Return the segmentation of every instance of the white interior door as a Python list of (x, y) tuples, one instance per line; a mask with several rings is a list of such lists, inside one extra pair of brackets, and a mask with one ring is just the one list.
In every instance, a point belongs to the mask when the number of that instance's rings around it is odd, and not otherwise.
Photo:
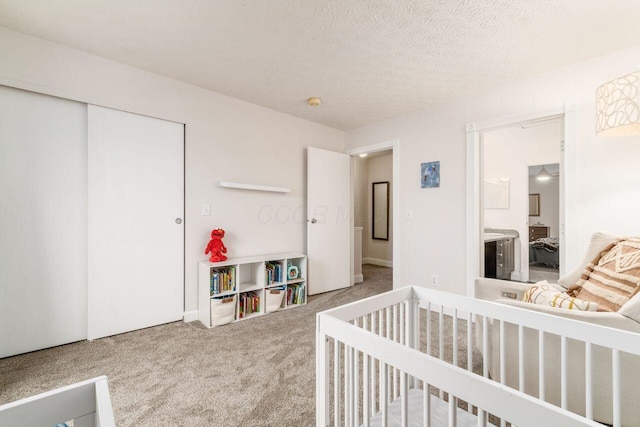
[(309, 147), (307, 157), (307, 246), (309, 286), (308, 290), (311, 295), (343, 288), (350, 286), (350, 235), (351, 231), (350, 192), (350, 157), (345, 154)]
[(183, 317), (184, 283), (184, 226), (182, 222), (184, 209), (184, 125), (125, 112), (89, 105), (88, 110), (88, 230), (88, 338), (93, 339), (178, 320)]
[(0, 86), (0, 262), (0, 358), (86, 339), (87, 299), (87, 260), (86, 256), (87, 234), (86, 104)]

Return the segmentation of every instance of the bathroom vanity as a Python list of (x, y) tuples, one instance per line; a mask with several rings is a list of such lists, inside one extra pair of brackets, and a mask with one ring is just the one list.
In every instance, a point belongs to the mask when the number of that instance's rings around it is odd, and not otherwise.
[(489, 229), (485, 229), (483, 234), (484, 240), (485, 263), (484, 268), (484, 277), (511, 280), (511, 274), (514, 270), (515, 250), (514, 240), (519, 237), (519, 233), (515, 230)]

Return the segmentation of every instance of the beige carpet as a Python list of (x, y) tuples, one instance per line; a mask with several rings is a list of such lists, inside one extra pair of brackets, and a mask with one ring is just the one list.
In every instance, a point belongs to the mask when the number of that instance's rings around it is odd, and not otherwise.
[(0, 404), (104, 374), (108, 376), (117, 426), (285, 426), (298, 427), (315, 425), (315, 313), (336, 306), (392, 289), (390, 269), (366, 265), (364, 269), (365, 282), (354, 287), (312, 297), (306, 306), (212, 329), (206, 329), (197, 322), (189, 324), (177, 322), (89, 342), (81, 342), (0, 360)]

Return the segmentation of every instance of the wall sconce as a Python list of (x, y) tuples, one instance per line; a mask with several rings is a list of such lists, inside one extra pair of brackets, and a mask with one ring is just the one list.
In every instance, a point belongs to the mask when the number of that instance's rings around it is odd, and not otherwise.
[(636, 135), (640, 134), (640, 70), (615, 79), (600, 86), (596, 91), (596, 134), (602, 136), (617, 136)]

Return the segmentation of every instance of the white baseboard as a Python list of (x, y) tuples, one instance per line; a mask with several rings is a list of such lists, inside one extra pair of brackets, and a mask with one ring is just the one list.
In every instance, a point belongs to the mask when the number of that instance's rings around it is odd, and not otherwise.
[(364, 281), (363, 274), (357, 274), (359, 275), (354, 275), (354, 284), (363, 282)]
[(363, 258), (362, 263), (365, 264), (371, 264), (386, 267), (393, 267), (393, 261), (374, 258), (366, 257), (368, 258)]
[(198, 310), (196, 310), (192, 311), (184, 312), (183, 317), (183, 322), (187, 323), (195, 321), (199, 319), (199, 314)]

